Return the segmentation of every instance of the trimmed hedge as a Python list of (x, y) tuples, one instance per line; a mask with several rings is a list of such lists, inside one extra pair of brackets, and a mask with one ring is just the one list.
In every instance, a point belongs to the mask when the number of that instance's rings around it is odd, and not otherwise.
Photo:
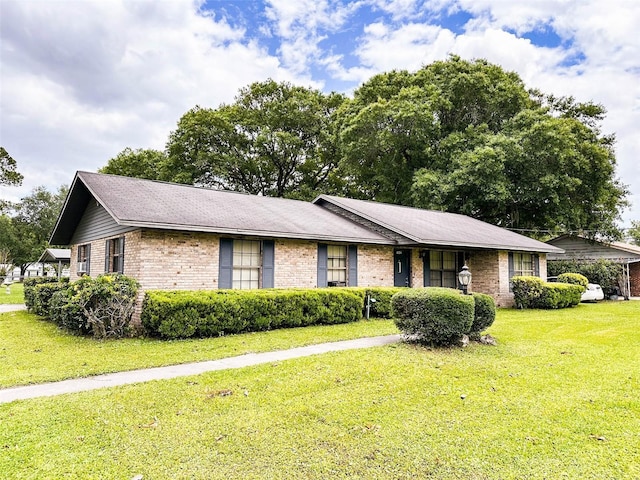
[(496, 316), (496, 307), (494, 299), (490, 295), (474, 292), (472, 294), (474, 301), (474, 319), (469, 334), (474, 335), (479, 334), (491, 326), (495, 320)]
[(375, 302), (372, 301), (370, 305), (370, 317), (385, 318), (392, 318), (392, 311), (391, 300), (394, 294), (407, 288), (408, 287), (347, 287), (347, 289), (360, 295), (363, 300), (363, 313), (366, 308), (366, 298), (369, 294)]
[(55, 281), (57, 282), (51, 282), (37, 283), (34, 287), (30, 287), (30, 302), (31, 306), (29, 310), (35, 314), (42, 317), (46, 317), (49, 315), (51, 299), (56, 292), (67, 289), (68, 287), (68, 283), (64, 283)]
[(533, 308), (546, 309), (551, 309), (573, 307), (580, 303), (581, 295), (584, 291), (582, 286), (565, 283), (553, 283), (545, 282), (538, 277), (530, 276), (517, 276), (512, 278), (514, 297), (516, 308), (523, 309)]
[(29, 288), (31, 311), (74, 333), (86, 334), (90, 333), (97, 338), (118, 338), (132, 334), (130, 323), (135, 306), (138, 284), (133, 278), (118, 274), (105, 274), (94, 278), (85, 276), (72, 283), (53, 283), (38, 281), (25, 287), (25, 293)]
[(463, 295), (455, 289), (436, 287), (409, 289), (396, 293), (392, 298), (394, 320), (399, 329), (404, 333), (415, 337), (419, 341), (430, 344), (439, 345), (451, 345), (458, 341), (463, 335), (470, 333), (474, 321), (475, 301), (473, 295)]
[(587, 278), (583, 275), (576, 273), (567, 272), (567, 273), (560, 274), (557, 278), (557, 282), (562, 283), (566, 283), (570, 284), (579, 285), (583, 287), (583, 294), (586, 290), (589, 282)]
[(37, 302), (36, 286), (43, 284), (55, 284), (59, 283), (68, 284), (69, 280), (67, 277), (60, 279), (53, 277), (31, 277), (23, 280), (24, 293), (25, 305), (30, 312), (34, 312), (34, 308)]
[(558, 276), (564, 273), (572, 272), (581, 274), (587, 278), (589, 282), (599, 284), (605, 292), (609, 292), (614, 291), (620, 287), (622, 283), (622, 264), (607, 260), (601, 259), (593, 262), (582, 262), (575, 260), (554, 260), (548, 262), (547, 269), (549, 276)]
[(208, 337), (228, 334), (321, 324), (332, 324), (353, 322), (362, 319), (363, 293), (354, 289), (338, 288), (325, 289), (297, 290), (268, 289), (247, 291), (233, 290), (201, 291), (147, 291), (144, 299), (141, 318), (142, 323), (148, 334), (170, 339), (194, 337)]

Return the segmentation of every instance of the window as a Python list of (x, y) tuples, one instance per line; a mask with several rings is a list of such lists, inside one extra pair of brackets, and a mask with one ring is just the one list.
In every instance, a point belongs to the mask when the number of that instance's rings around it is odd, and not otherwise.
[(120, 237), (112, 239), (106, 241), (105, 252), (105, 273), (124, 273), (124, 245), (125, 241), (124, 237)]
[(457, 273), (458, 275), (459, 266), (457, 260), (458, 255), (457, 252), (445, 251), (429, 251), (429, 286), (433, 286), (453, 288), (458, 288)]
[(260, 277), (261, 255), (260, 241), (240, 240), (233, 240), (233, 261), (232, 288), (237, 289), (255, 289), (260, 288)]
[(531, 253), (513, 253), (513, 276), (532, 276), (536, 275), (534, 257)]
[(331, 245), (327, 245), (327, 279), (328, 285), (346, 285), (347, 277), (347, 246)]
[(77, 266), (77, 273), (79, 276), (84, 275), (90, 275), (90, 268), (89, 270), (90, 263), (90, 244), (78, 245)]

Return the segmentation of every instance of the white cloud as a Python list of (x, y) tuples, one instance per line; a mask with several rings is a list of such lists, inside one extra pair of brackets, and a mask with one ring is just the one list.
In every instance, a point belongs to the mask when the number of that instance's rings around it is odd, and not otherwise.
[(280, 80), (294, 80), (294, 76), (282, 68), (278, 59), (270, 56), (257, 43), (244, 40), (244, 30), (231, 28), (225, 20), (198, 14), (196, 5), (190, 0), (121, 2), (84, 1), (38, 2), (2, 0), (2, 93), (1, 98), (2, 144), (17, 161), (19, 171), (26, 176), (23, 188), (1, 187), (0, 196), (15, 200), (40, 183), (45, 183), (52, 189), (62, 183), (69, 183), (76, 169), (96, 170), (125, 147), (162, 148), (180, 116), (197, 104), (214, 107), (223, 102), (230, 102), (241, 86), (270, 77)]

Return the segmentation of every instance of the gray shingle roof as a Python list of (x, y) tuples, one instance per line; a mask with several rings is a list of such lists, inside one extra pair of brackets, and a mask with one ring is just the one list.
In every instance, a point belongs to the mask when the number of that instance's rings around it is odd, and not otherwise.
[(364, 219), (375, 223), (412, 240), (418, 244), (428, 245), (540, 252), (562, 252), (553, 246), (464, 215), (408, 207), (325, 195), (321, 195), (313, 202), (317, 204), (328, 202)]
[[(381, 203), (322, 195), (312, 202), (258, 196), (134, 178), (85, 172), (78, 172), (74, 180), (50, 241), (53, 245), (68, 245), (87, 205), (92, 198), (98, 201), (118, 224), (122, 226), (219, 233), (224, 234), (368, 244), (432, 246), (511, 250), (537, 252), (562, 252), (558, 248), (466, 216)], [(351, 214), (347, 216), (338, 215), (326, 208), (328, 203)]]
[(67, 244), (76, 225), (64, 215), (78, 216), (78, 212), (71, 212), (71, 204), (88, 200), (88, 195), (80, 196), (83, 185), (119, 225), (128, 226), (270, 237), (363, 243), (389, 244), (388, 239), (351, 221), (335, 215), (321, 207), (308, 202), (278, 198), (264, 197), (133, 178), (84, 172), (78, 172), (65, 206), (52, 237), (52, 243)]

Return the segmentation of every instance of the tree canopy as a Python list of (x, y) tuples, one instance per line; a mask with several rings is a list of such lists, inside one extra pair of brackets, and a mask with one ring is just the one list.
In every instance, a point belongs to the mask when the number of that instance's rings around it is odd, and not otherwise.
[(4, 147), (0, 147), (0, 185), (21, 185), (24, 176), (17, 171), (17, 163), (6, 150)]
[(601, 123), (607, 113), (602, 106), (527, 90), (520, 77), (484, 60), (469, 61), (454, 56), (412, 72), (396, 70), (376, 75), (359, 87), (351, 98), (270, 80), (249, 85), (241, 90), (233, 103), (213, 109), (196, 106), (179, 120), (176, 130), (171, 133), (165, 152), (125, 149), (101, 171), (264, 195), (309, 199), (320, 193), (331, 193), (379, 201), (462, 213), (494, 224), (528, 233), (545, 232), (552, 234), (571, 232), (614, 238), (620, 235), (617, 223), (628, 193), (615, 174), (614, 137), (602, 134)]
[(493, 224), (524, 231), (579, 231), (589, 235), (618, 236), (619, 210), (626, 205), (626, 188), (616, 179), (612, 137), (601, 135), (599, 125), (605, 113), (604, 107), (590, 103), (582, 104), (571, 98), (557, 98), (526, 90), (518, 76), (481, 60), (470, 62), (454, 56), (446, 61), (436, 62), (414, 73), (392, 72), (375, 76), (356, 91), (353, 99), (343, 107), (339, 134), (343, 164), (352, 182), (351, 193), (370, 199), (466, 214)]
[(21, 277), (25, 272), (27, 267), (39, 258), (45, 249), (49, 246), (48, 242), (69, 189), (64, 185), (55, 193), (51, 193), (41, 186), (34, 189), (31, 194), (25, 197), (19, 202), (12, 206), (13, 216), (4, 215), (0, 216), (0, 254), (12, 264), (21, 267)]

